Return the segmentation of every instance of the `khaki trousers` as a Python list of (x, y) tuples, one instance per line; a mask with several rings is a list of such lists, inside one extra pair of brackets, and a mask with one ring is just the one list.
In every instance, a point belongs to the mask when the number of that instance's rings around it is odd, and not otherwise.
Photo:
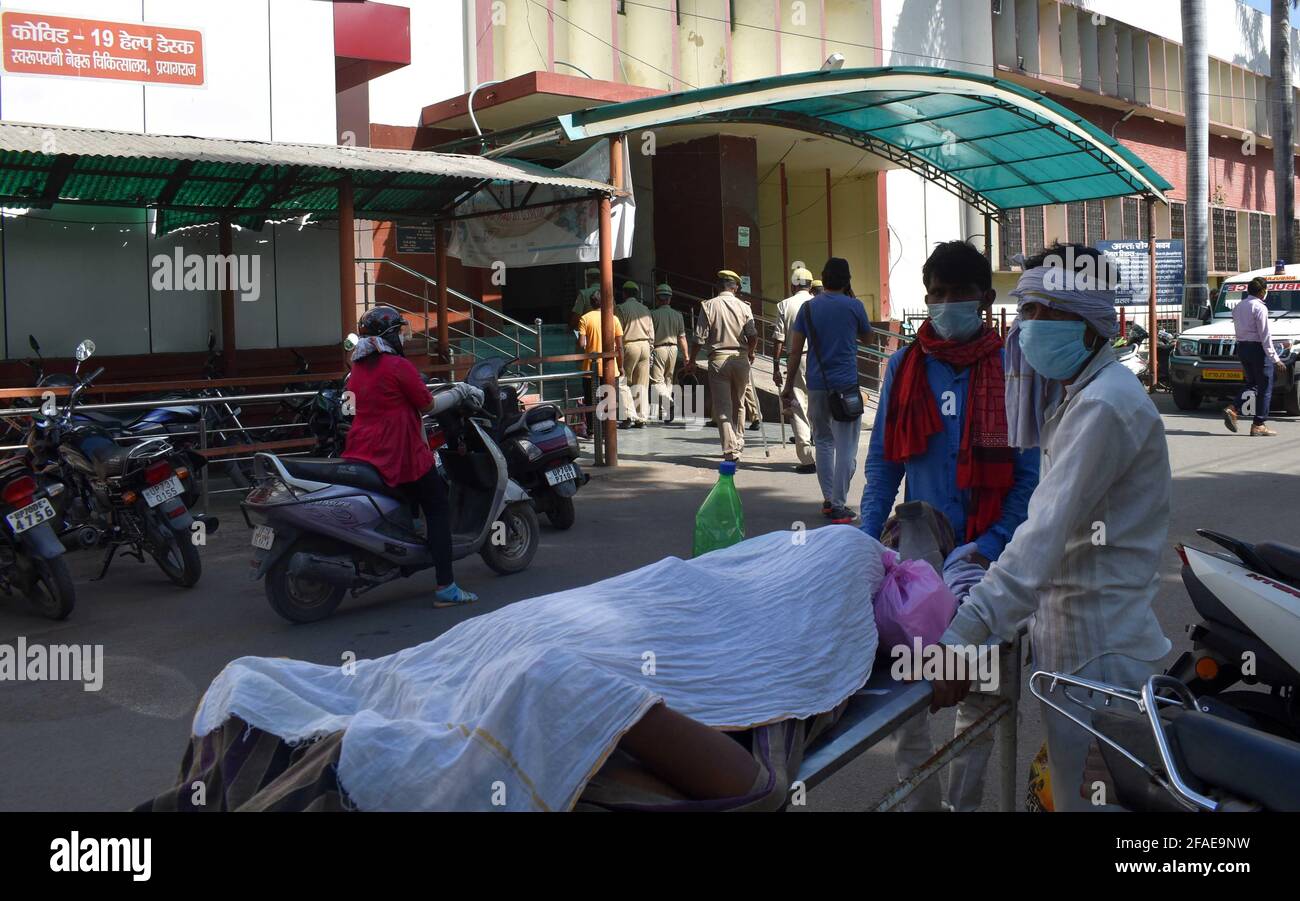
[(802, 364), (792, 378), (793, 392), (793, 403), (789, 411), (789, 416), (795, 442), (796, 455), (800, 464), (807, 465), (815, 463), (815, 456), (811, 438), (811, 429), (808, 414), (808, 395), (804, 367)]
[(638, 421), (647, 421), (649, 414), (649, 401), (648, 396), (650, 376), (650, 360), (651, 342), (642, 340), (624, 344), (623, 369), (628, 394), (620, 399), (627, 405), (622, 413), (623, 417)]
[(650, 369), (650, 380), (652, 388), (652, 400), (656, 408), (654, 412), (657, 418), (664, 415), (659, 408), (666, 403), (671, 410), (672, 401), (672, 389), (675, 383), (675, 370), (678, 353), (677, 344), (655, 346), (652, 351)]
[(723, 454), (739, 457), (744, 448), (743, 412), (745, 395), (749, 384), (750, 366), (747, 355), (740, 353), (712, 355), (709, 360), (708, 375), (714, 419), (717, 425)]

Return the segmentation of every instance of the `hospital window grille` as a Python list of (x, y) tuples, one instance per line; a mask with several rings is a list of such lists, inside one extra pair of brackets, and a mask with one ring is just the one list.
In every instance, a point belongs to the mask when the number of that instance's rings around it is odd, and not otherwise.
[(1087, 243), (1092, 244), (1105, 238), (1105, 226), (1104, 205), (1102, 201), (1087, 201), (1086, 206), (1086, 217)]
[(1261, 269), (1271, 265), (1272, 238), (1271, 229), (1271, 218), (1268, 214), (1258, 213), (1248, 213), (1249, 269)]
[(1025, 252), (1027, 256), (1033, 256), (1045, 249), (1044, 207), (1038, 207), (1024, 208), (1024, 220), (1023, 227)]
[(1237, 219), (1235, 210), (1214, 206), (1211, 210), (1211, 218), (1214, 270), (1221, 272), (1235, 272), (1237, 268)]
[(1293, 220), (1292, 241), (1291, 255), (1287, 263), (1300, 262), (1300, 219)]
[(1182, 240), (1185, 239), (1185, 204), (1181, 203), (1171, 203), (1170, 208), (1170, 238)]
[(1142, 201), (1136, 198), (1122, 198), (1122, 220), (1123, 230), (1122, 237), (1126, 240), (1144, 240), (1149, 237), (1146, 219), (1142, 205)]
[(1012, 258), (1023, 253), (1022, 232), (1022, 210), (1018, 209), (1004, 210), (999, 216), (999, 269), (1008, 270), (1013, 266)]
[(1084, 203), (1077, 202), (1066, 204), (1067, 230), (1067, 240), (1072, 243), (1087, 243), (1086, 215)]

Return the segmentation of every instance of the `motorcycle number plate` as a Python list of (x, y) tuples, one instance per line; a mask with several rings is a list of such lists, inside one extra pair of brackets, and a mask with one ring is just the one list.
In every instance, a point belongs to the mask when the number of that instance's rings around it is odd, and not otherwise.
[(275, 533), (273, 529), (267, 526), (257, 526), (253, 531), (251, 543), (253, 547), (263, 550), (269, 550), (272, 546), (275, 537)]
[(1202, 371), (1202, 376), (1208, 380), (1239, 381), (1243, 381), (1243, 376), (1242, 372), (1234, 370), (1207, 369)]
[(142, 494), (148, 506), (152, 508), (183, 493), (183, 486), (179, 478), (174, 475), (155, 485), (144, 488)]
[(575, 468), (572, 464), (566, 464), (547, 470), (545, 474), (548, 484), (553, 486), (563, 482), (573, 480), (577, 478), (577, 472)]
[(6, 519), (15, 534), (20, 534), (45, 522), (55, 518), (57, 512), (49, 500), (42, 498), (33, 503), (7, 515)]

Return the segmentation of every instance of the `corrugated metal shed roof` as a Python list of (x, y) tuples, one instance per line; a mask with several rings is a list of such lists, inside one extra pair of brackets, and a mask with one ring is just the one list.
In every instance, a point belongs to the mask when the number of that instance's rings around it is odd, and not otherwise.
[(43, 208), (57, 201), (158, 208), (160, 232), (226, 217), (245, 227), (260, 228), (265, 220), (304, 214), (330, 215), (338, 212), (338, 179), (347, 174), (353, 182), (355, 214), (361, 218), (383, 219), (445, 215), (466, 194), (490, 183), (517, 183), (570, 189), (576, 194), (613, 191), (608, 184), (558, 175), (544, 168), (467, 155), (293, 143), (273, 143), (117, 132), (35, 124), (0, 123), (0, 203)]

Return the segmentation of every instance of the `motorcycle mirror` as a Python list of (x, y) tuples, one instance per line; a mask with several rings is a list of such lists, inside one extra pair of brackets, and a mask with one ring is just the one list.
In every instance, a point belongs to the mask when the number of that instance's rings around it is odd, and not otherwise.
[(342, 345), (345, 351), (351, 352), (359, 343), (359, 336), (355, 333), (349, 333), (344, 340)]
[(29, 334), (28, 338), (30, 347), (35, 353), (40, 354), (40, 345), (34, 335)]
[(78, 362), (83, 362), (93, 356), (96, 346), (92, 339), (87, 338), (76, 346), (75, 355)]

